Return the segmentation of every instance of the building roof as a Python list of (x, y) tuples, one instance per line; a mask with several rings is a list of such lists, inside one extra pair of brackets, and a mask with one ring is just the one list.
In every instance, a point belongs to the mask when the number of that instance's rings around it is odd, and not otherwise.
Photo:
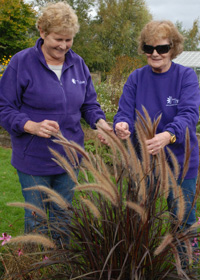
[(200, 51), (183, 51), (178, 57), (173, 60), (174, 62), (182, 65), (188, 67), (192, 67), (197, 68), (195, 67), (200, 67)]

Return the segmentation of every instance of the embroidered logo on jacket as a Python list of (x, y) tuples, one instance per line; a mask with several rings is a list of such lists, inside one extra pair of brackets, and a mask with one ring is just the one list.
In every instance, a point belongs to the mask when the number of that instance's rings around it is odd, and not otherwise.
[(85, 84), (85, 81), (75, 80), (77, 79), (72, 78), (72, 83), (75, 84)]
[(170, 96), (167, 98), (167, 102), (166, 106), (177, 106), (179, 102), (179, 100), (175, 98), (172, 98), (172, 96)]

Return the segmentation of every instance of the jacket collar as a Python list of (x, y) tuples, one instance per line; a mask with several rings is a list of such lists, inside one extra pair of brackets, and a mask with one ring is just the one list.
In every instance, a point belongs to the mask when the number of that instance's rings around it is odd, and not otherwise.
[[(36, 42), (35, 47), (34, 47), (38, 57), (41, 62), (47, 67), (48, 67), (43, 53), (41, 49), (41, 45), (43, 44), (43, 39), (40, 37)], [(63, 70), (65, 70), (74, 65), (73, 60), (74, 53), (71, 49), (66, 53), (65, 58), (64, 64), (63, 66)]]

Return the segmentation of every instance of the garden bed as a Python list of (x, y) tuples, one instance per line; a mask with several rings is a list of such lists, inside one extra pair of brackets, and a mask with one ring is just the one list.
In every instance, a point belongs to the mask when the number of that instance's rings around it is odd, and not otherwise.
[(10, 136), (6, 134), (0, 134), (0, 146), (2, 147), (11, 148), (11, 143)]

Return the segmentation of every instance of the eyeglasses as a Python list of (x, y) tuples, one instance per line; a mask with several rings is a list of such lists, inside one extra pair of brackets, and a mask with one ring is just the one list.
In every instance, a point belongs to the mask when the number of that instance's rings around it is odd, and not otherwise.
[(168, 53), (171, 48), (171, 45), (169, 44), (162, 45), (158, 45), (154, 47), (154, 46), (144, 44), (143, 47), (143, 51), (148, 54), (152, 54), (154, 51), (155, 50), (156, 50), (158, 54), (163, 54)]

